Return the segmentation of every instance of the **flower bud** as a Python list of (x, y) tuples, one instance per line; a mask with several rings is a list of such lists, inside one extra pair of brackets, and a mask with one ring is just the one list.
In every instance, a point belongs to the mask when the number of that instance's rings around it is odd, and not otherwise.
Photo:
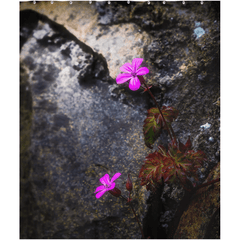
[(126, 188), (128, 191), (132, 191), (132, 182), (130, 178), (130, 174), (128, 174), (128, 176), (126, 184)]
[(117, 188), (115, 187), (114, 189), (107, 191), (110, 193), (114, 196), (117, 197), (121, 196), (121, 191)]

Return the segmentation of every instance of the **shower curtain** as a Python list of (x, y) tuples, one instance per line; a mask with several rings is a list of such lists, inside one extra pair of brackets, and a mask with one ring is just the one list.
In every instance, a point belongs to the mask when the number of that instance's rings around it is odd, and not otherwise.
[[(19, 59), (20, 69), (20, 238), (76, 238), (80, 239), (89, 238), (161, 238), (220, 238), (220, 147), (220, 1), (215, 1), (20, 1), (19, 5), (20, 25), (20, 55)], [(166, 129), (161, 132), (161, 137), (153, 143), (150, 149), (144, 134), (143, 128), (149, 109), (156, 107), (155, 103), (141, 81), (139, 88), (132, 91), (129, 81), (122, 84), (116, 81), (124, 64), (133, 64), (135, 59), (141, 59), (141, 67), (149, 69), (144, 78), (156, 101), (159, 106), (174, 107), (179, 113), (172, 125), (177, 138), (185, 145), (190, 137), (194, 150), (200, 150), (206, 154), (206, 163), (197, 169), (198, 184), (213, 181), (213, 184), (188, 192), (181, 182), (164, 182), (153, 191), (142, 184), (139, 172), (148, 157), (157, 154), (159, 144), (167, 149), (170, 142)], [(97, 199), (95, 189), (103, 184), (98, 180), (107, 174), (112, 178), (117, 172), (122, 174), (114, 183), (126, 199), (129, 193), (126, 184), (129, 175), (132, 182), (131, 205), (123, 199), (107, 192)]]

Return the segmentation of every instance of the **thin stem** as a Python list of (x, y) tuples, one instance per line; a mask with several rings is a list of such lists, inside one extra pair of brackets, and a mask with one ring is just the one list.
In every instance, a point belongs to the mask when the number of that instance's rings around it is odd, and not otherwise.
[(171, 124), (170, 123), (169, 127), (175, 140), (176, 140), (176, 136), (172, 128)]
[(144, 78), (142, 76), (138, 76), (139, 79), (140, 77), (140, 80), (144, 85), (150, 95), (153, 99), (159, 111), (165, 125), (169, 135), (171, 139), (172, 141), (173, 139), (168, 126), (163, 115), (161, 110), (154, 96), (153, 95), (145, 82)]
[[(130, 202), (129, 203), (129, 204), (134, 214), (139, 226), (143, 239), (144, 237), (144, 236), (142, 228), (137, 216)], [(128, 199), (121, 195), (122, 198), (128, 202)]]
[(205, 187), (212, 184), (220, 181), (220, 178), (213, 180), (206, 183), (204, 183), (196, 187), (196, 190), (201, 189), (199, 188)]
[(130, 202), (129, 203), (129, 204), (133, 212), (138, 223), (139, 227), (141, 231), (142, 236), (144, 239), (144, 236), (143, 231), (137, 216)]

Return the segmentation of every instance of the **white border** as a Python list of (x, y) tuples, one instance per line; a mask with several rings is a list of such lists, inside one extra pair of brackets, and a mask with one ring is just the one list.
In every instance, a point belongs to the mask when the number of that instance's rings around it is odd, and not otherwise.
[[(239, 163), (240, 159), (238, 151), (240, 148), (239, 129), (240, 93), (240, 77), (239, 44), (240, 40), (239, 33), (239, 5), (238, 1), (221, 0), (221, 30), (220, 34), (221, 40), (221, 239), (237, 239), (239, 236), (238, 230), (239, 216), (239, 182), (240, 170)], [(8, 1), (4, 0), (1, 4), (1, 29), (1, 92), (0, 96), (1, 110), (1, 154), (1, 194), (1, 239), (19, 239), (19, 1), (15, 0)]]

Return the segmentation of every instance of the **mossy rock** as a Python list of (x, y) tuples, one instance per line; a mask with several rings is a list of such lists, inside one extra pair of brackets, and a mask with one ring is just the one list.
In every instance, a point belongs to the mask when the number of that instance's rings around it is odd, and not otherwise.
[[(182, 215), (177, 229), (174, 236), (175, 239), (210, 239), (208, 238), (219, 239), (220, 237), (220, 181), (213, 184), (202, 188), (201, 188), (193, 195), (190, 203), (188, 207)], [(205, 182), (213, 180), (218, 179), (220, 175), (220, 162), (210, 173), (208, 177)]]

